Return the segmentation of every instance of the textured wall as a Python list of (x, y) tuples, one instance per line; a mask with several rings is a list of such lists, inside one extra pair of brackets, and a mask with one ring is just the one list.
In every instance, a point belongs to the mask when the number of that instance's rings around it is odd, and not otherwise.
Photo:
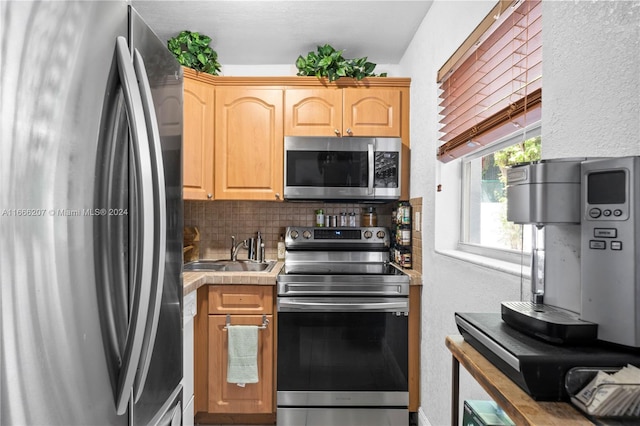
[[(494, 5), (495, 1), (435, 1), (400, 63), (398, 74), (412, 78), (411, 95), (412, 197), (423, 197), (423, 302), (421, 395), (421, 423), (437, 426), (450, 424), (450, 379), (451, 357), (444, 345), (445, 335), (457, 333), (453, 312), (498, 312), (500, 300), (518, 300), (522, 283), (519, 277), (447, 256), (444, 251), (456, 245), (459, 219), (459, 174), (457, 162), (440, 165), (435, 158), (438, 134), (438, 117), (436, 72)], [(639, 28), (640, 2), (613, 1), (559, 1), (543, 0), (544, 87), (543, 92), (543, 157), (610, 155), (609, 148), (614, 146), (618, 155), (640, 154), (640, 64)], [(461, 374), (461, 399), (488, 398), (464, 370)], [(443, 184), (443, 192), (435, 192), (436, 184)]]
[(542, 149), (544, 158), (586, 156), (640, 155), (640, 1), (585, 1), (575, 2), (543, 1), (543, 74), (544, 78), (543, 107), (543, 144)]

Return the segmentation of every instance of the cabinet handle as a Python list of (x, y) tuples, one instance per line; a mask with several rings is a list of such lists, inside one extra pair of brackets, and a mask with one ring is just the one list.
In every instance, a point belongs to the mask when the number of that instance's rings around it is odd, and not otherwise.
[(276, 199), (280, 199), (280, 193), (275, 193), (275, 197)]
[(207, 196), (208, 199), (211, 199), (212, 198), (212, 194), (210, 193), (208, 193)]
[(338, 129), (334, 129), (334, 132), (336, 136), (340, 136), (340, 131)]
[(351, 129), (349, 128), (347, 128), (346, 132), (348, 135), (352, 135), (353, 133)]

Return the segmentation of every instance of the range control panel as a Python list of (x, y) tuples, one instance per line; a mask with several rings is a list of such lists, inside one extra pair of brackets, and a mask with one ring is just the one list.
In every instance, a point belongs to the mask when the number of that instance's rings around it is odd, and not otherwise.
[(349, 247), (360, 248), (364, 247), (377, 248), (388, 248), (390, 244), (389, 230), (384, 227), (362, 227), (352, 228), (341, 227), (331, 228), (309, 227), (288, 227), (286, 231), (285, 245), (288, 249), (293, 248), (304, 248), (308, 249), (312, 248), (321, 247), (325, 248), (338, 247), (344, 248)]

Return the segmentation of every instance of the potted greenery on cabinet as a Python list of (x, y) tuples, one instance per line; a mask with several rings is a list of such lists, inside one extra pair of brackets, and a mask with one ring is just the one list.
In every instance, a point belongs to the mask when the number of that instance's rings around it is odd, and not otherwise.
[(341, 77), (350, 77), (359, 80), (365, 77), (376, 77), (374, 76), (387, 77), (386, 72), (379, 75), (373, 74), (376, 64), (368, 61), (366, 57), (351, 59), (347, 59), (342, 56), (344, 50), (337, 50), (327, 43), (323, 46), (318, 46), (316, 52), (310, 51), (305, 58), (301, 54), (296, 61), (296, 66), (298, 70), (297, 76), (315, 76), (319, 78), (326, 77), (331, 81), (335, 81)]
[(167, 47), (174, 55), (181, 65), (200, 71), (214, 75), (218, 75), (221, 67), (217, 59), (217, 52), (210, 47), (209, 45), (212, 40), (209, 36), (185, 30), (181, 32), (176, 36), (168, 40)]

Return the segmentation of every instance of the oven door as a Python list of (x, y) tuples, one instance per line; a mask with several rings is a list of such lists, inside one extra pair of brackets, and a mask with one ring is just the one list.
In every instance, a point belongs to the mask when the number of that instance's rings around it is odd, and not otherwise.
[(400, 196), (399, 180), (401, 159), (401, 138), (360, 138), (354, 137), (346, 138), (324, 137), (285, 137), (284, 199), (309, 199), (337, 200), (397, 200)]
[(388, 407), (407, 410), (408, 405), (408, 297), (279, 297), (278, 302), (278, 338), (277, 407)]

